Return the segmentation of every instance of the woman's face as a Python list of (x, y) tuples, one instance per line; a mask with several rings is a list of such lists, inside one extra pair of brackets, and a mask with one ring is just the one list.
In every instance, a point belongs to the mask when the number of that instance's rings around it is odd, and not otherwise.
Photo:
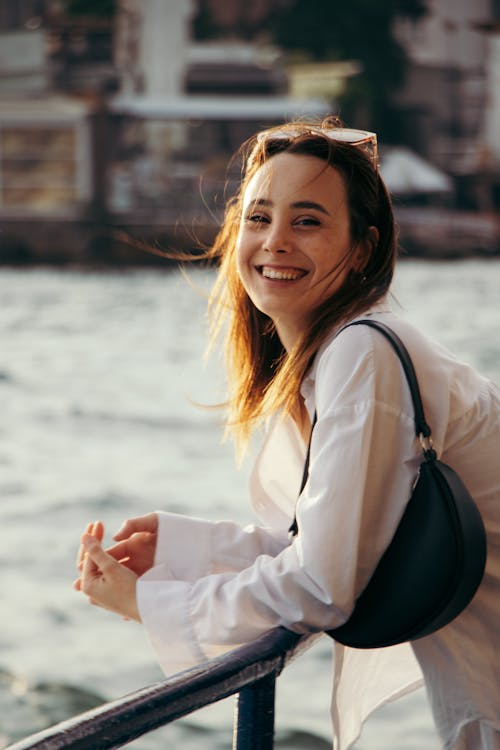
[(314, 310), (340, 288), (350, 269), (362, 267), (368, 250), (364, 242), (353, 248), (346, 190), (340, 173), (320, 159), (313, 156), (284, 153), (274, 156), (262, 165), (250, 181), (243, 196), (243, 209), (236, 246), (237, 269), (245, 290), (256, 307), (273, 320), (283, 345), (289, 351), (297, 339), (308, 327)]

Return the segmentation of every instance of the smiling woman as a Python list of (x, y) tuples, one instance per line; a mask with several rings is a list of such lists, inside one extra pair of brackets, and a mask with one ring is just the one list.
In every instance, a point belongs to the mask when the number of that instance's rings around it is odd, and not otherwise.
[(240, 190), (228, 206), (222, 228), (207, 257), (221, 260), (210, 303), (214, 336), (225, 332), (228, 391), (226, 426), (242, 448), (257, 425), (264, 425), (265, 435), (250, 481), (251, 500), (260, 524), (244, 528), (231, 521), (214, 522), (163, 511), (127, 520), (115, 537), (116, 546), (103, 550), (101, 523), (88, 526), (79, 555), (80, 577), (75, 586), (95, 604), (143, 622), (165, 673), (187, 668), (254, 639), (279, 625), (300, 633), (330, 631), (347, 622), (392, 539), (411, 496), (421, 458), (410, 391), (388, 342), (368, 325), (345, 326), (366, 317), (393, 328), (411, 354), (434, 442), (431, 452), (460, 473), (482, 516), (488, 539), (487, 570), (474, 598), (451, 623), (419, 640), (382, 649), (357, 650), (336, 643), (332, 703), (334, 747), (339, 750), (351, 747), (368, 712), (425, 681), (438, 731), (447, 750), (500, 750), (499, 622), (500, 618), (500, 472), (497, 453), (500, 440), (500, 390), (391, 312), (388, 294), (398, 250), (390, 199), (377, 169), (375, 135), (344, 129), (330, 119), (323, 124), (300, 123), (259, 133), (243, 146), (244, 172)]
[(370, 227), (366, 237), (355, 242), (352, 238), (346, 189), (341, 174), (317, 157), (283, 152), (264, 164), (253, 176), (245, 190), (243, 212), (236, 244), (238, 273), (250, 299), (257, 309), (272, 319), (278, 335), (286, 350), (290, 352), (308, 330), (316, 310), (342, 286), (349, 273), (362, 274), (377, 236), (376, 227)]
[[(214, 255), (221, 258), (219, 278), (212, 292), (211, 305), (214, 338), (228, 321), (226, 347), (229, 392), (227, 429), (243, 447), (259, 419), (282, 409), (293, 415), (302, 426), (305, 415), (302, 399), (297, 397), (304, 377), (318, 349), (333, 327), (349, 320), (384, 297), (392, 280), (397, 251), (393, 214), (388, 194), (378, 172), (376, 134), (343, 128), (333, 119), (329, 119), (320, 127), (311, 123), (298, 123), (261, 132), (242, 147), (245, 170), (240, 190), (227, 209), (225, 221), (212, 249)], [(244, 239), (244, 228), (256, 226), (264, 233), (270, 232), (262, 270), (254, 269), (263, 278), (275, 277), (277, 272), (306, 271), (304, 279), (290, 285), (289, 293), (297, 307), (306, 287), (311, 307), (302, 328), (298, 314), (290, 336), (286, 335), (286, 322), (280, 317), (283, 340), (278, 332), (279, 321), (263, 311), (250, 293), (239, 256), (239, 249)], [(287, 247), (276, 248), (274, 243), (282, 244), (278, 232), (284, 231), (282, 216), (272, 222), (270, 189), (283, 193), (282, 204), (294, 204), (295, 220), (293, 226), (296, 238), (304, 236), (301, 245), (318, 245), (320, 236), (324, 241), (325, 256), (322, 262), (329, 272), (320, 280), (321, 268), (314, 274), (303, 256), (297, 268), (283, 268), (283, 255), (290, 256)], [(295, 241), (295, 259), (301, 254)]]

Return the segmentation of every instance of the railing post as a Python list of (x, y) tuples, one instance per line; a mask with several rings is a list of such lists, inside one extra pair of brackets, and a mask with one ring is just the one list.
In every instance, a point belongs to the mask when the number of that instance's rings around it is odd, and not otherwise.
[(276, 673), (271, 674), (244, 688), (239, 693), (236, 701), (233, 740), (233, 750), (273, 750), (274, 744), (275, 696)]

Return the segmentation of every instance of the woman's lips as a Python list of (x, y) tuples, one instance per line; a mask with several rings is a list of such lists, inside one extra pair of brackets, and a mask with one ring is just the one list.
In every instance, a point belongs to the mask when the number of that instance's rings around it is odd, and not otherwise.
[(306, 275), (307, 271), (301, 269), (290, 267), (280, 267), (263, 265), (256, 267), (259, 273), (266, 278), (275, 280), (294, 281), (299, 279)]

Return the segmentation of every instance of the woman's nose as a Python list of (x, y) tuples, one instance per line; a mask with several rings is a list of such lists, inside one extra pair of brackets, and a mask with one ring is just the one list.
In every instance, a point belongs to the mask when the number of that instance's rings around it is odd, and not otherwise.
[(272, 253), (285, 253), (290, 251), (291, 245), (290, 237), (287, 228), (277, 223), (271, 225), (267, 234), (266, 235), (264, 243), (264, 249)]

